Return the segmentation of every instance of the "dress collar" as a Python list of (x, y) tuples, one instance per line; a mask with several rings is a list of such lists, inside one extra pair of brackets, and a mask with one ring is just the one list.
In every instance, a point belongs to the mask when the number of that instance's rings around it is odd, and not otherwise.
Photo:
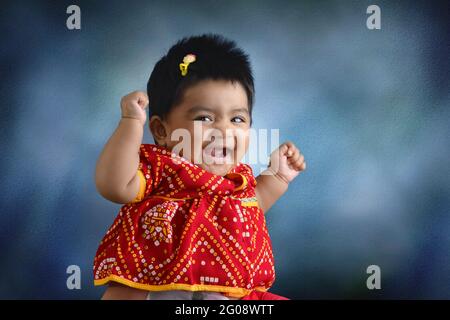
[(167, 159), (171, 159), (174, 164), (179, 165), (183, 163), (189, 165), (192, 171), (201, 172), (203, 177), (204, 176), (209, 179), (213, 179), (219, 182), (225, 188), (228, 193), (233, 193), (237, 191), (244, 190), (248, 185), (248, 176), (253, 174), (248, 170), (248, 166), (240, 162), (229, 171), (226, 175), (222, 176), (214, 174), (202, 168), (198, 165), (193, 163), (182, 157), (172, 152), (165, 147), (152, 144), (148, 144), (149, 148), (154, 152), (155, 152), (162, 157)]

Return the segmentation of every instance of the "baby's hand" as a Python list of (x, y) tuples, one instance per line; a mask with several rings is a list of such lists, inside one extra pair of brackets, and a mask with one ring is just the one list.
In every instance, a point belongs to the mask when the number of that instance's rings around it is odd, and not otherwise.
[(291, 182), (300, 172), (306, 169), (306, 163), (304, 157), (300, 152), (298, 148), (291, 142), (285, 142), (277, 149), (271, 154), (270, 159), (269, 169), (277, 176), (283, 180), (287, 183)]
[(147, 108), (148, 104), (148, 97), (146, 93), (141, 91), (135, 91), (125, 96), (121, 100), (122, 118), (130, 118), (138, 120), (144, 125), (147, 117), (145, 109)]

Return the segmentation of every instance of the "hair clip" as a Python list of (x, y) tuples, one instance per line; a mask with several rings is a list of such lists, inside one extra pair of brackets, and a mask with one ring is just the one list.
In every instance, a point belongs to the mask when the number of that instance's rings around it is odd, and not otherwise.
[(183, 63), (180, 63), (179, 66), (181, 71), (181, 75), (184, 76), (186, 76), (188, 71), (188, 68), (189, 64), (196, 61), (196, 56), (193, 54), (187, 54), (183, 59)]

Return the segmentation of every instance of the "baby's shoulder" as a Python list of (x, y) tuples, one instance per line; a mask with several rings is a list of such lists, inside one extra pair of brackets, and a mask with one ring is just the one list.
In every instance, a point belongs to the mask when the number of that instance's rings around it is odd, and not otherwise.
[(160, 164), (163, 162), (167, 162), (166, 158), (170, 158), (171, 154), (170, 151), (167, 150), (163, 147), (153, 144), (141, 144), (140, 147), (139, 154), (141, 163), (142, 162), (151, 164), (159, 162)]

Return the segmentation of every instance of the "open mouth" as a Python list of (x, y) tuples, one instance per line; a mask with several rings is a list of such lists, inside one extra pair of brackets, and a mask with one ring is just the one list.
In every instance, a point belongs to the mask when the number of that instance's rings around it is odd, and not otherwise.
[(209, 146), (204, 149), (203, 150), (203, 161), (207, 164), (232, 164), (233, 162), (233, 157), (234, 151), (232, 148), (222, 147), (211, 147)]

